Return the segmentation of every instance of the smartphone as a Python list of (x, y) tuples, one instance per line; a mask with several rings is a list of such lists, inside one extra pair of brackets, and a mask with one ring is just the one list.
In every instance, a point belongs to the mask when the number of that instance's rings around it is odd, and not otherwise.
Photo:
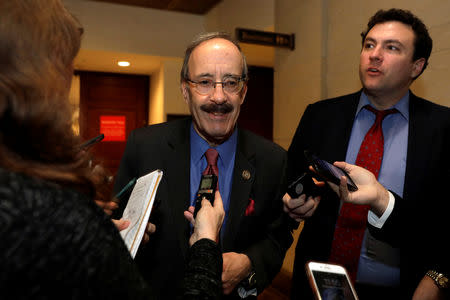
[(195, 219), (196, 215), (201, 208), (201, 203), (203, 198), (205, 198), (210, 201), (213, 206), (214, 201), (215, 193), (217, 185), (217, 181), (218, 179), (216, 175), (212, 174), (209, 175), (202, 175), (200, 182), (198, 191), (196, 197), (195, 204), (194, 217)]
[(358, 300), (358, 297), (348, 274), (346, 270), (343, 266), (335, 264), (311, 261), (310, 261), (305, 264), (306, 271), (310, 285), (317, 300), (333, 300), (337, 299), (344, 300)]
[(319, 158), (313, 154), (306, 150), (304, 152), (306, 158), (309, 163), (314, 169), (320, 177), (327, 181), (329, 181), (337, 185), (341, 184), (340, 183), (340, 178), (344, 175), (347, 179), (347, 186), (349, 191), (354, 191), (358, 190), (356, 185), (346, 171), (342, 169), (337, 167), (326, 161)]
[(306, 194), (306, 196), (316, 196), (317, 194), (317, 188), (314, 183), (311, 175), (305, 172), (304, 173), (289, 185), (287, 189), (287, 192), (291, 198), (297, 198), (302, 194)]

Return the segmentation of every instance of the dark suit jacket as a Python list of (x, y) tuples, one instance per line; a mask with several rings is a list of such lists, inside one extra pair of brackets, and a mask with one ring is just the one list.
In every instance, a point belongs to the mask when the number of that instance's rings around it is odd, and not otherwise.
[[(190, 228), (182, 213), (189, 207), (190, 167), (190, 130), (191, 118), (138, 129), (132, 132), (128, 139), (126, 149), (116, 178), (115, 191), (119, 190), (132, 178), (144, 175), (156, 169), (160, 169), (164, 172), (156, 197), (157, 205), (154, 209), (150, 219), (156, 226), (156, 233), (151, 236), (149, 244), (138, 250), (136, 259), (144, 276), (154, 287), (158, 287), (163, 299), (173, 299), (175, 288), (182, 277), (185, 258), (188, 248), (188, 239), (190, 235)], [(228, 221), (222, 243), (223, 252), (240, 252), (248, 255), (256, 271), (258, 292), (268, 285), (281, 267), (285, 254), (292, 241), (292, 235), (287, 225), (288, 221), (282, 210), (282, 198), (285, 188), (285, 173), (287, 161), (286, 150), (247, 131), (239, 129)], [(245, 210), (249, 202), (249, 197), (255, 200), (255, 210), (253, 215), (245, 217)], [(245, 169), (252, 174), (248, 180), (241, 175)], [(121, 207), (125, 207), (126, 201), (121, 201)]]
[[(450, 137), (450, 109), (419, 98), (410, 93), (410, 112), (406, 169), (403, 199), (397, 196), (393, 212), (381, 230), (368, 226), (371, 233), (379, 239), (386, 241), (396, 247), (400, 247), (401, 259), (401, 284), (405, 295), (411, 295), (417, 285), (428, 269), (435, 269), (449, 273), (448, 257), (449, 247), (442, 244), (448, 240), (448, 222), (444, 221), (446, 210), (442, 207), (450, 200), (446, 186), (450, 181), (449, 145)], [(308, 149), (329, 162), (344, 161), (361, 91), (353, 94), (318, 102), (307, 107), (298, 127), (288, 153), (289, 160), (288, 179), (292, 180), (307, 167), (303, 154), (303, 149)], [(299, 299), (300, 295), (311, 295), (303, 267), (307, 260), (328, 261), (335, 225), (339, 211), (339, 198), (327, 187), (321, 201), (314, 215), (306, 221), (297, 245), (295, 258), (292, 299)], [(445, 237), (441, 236), (445, 230)]]

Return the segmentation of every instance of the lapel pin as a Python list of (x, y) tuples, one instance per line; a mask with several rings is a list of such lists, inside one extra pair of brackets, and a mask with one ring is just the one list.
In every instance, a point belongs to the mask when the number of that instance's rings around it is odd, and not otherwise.
[(243, 170), (242, 174), (242, 178), (246, 180), (249, 180), (251, 176), (250, 172), (247, 170)]

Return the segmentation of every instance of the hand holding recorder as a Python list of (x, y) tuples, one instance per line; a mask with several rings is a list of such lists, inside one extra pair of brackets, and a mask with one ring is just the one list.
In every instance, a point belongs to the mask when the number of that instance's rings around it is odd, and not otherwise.
[(216, 187), (217, 189), (218, 180), (217, 176), (213, 174), (210, 174), (206, 175), (202, 175), (200, 182), (198, 191), (196, 197), (194, 215), (194, 219), (202, 206), (202, 201), (204, 198), (208, 200), (213, 204), (214, 202)]
[(194, 207), (190, 206), (188, 210), (184, 212), (185, 218), (194, 226), (194, 231), (189, 240), (190, 245), (192, 245), (198, 240), (203, 238), (207, 238), (212, 240), (216, 242), (218, 241), (219, 233), (224, 219), (225, 211), (224, 213), (223, 203), (219, 191), (215, 191), (214, 203), (204, 197), (201, 202), (201, 207), (198, 211), (195, 219), (194, 216)]
[(320, 196), (318, 196), (319, 191), (319, 187), (324, 185), (324, 183), (316, 183), (309, 172), (304, 172), (288, 186), (286, 194), (283, 197), (283, 210), (293, 219), (298, 222), (300, 222), (314, 214), (315, 210), (320, 202)]
[[(340, 182), (340, 177), (345, 176), (349, 178), (348, 188), (353, 191), (358, 189), (357, 187), (353, 182), (348, 174), (343, 170), (336, 167), (305, 150), (304, 153), (306, 159), (310, 165), (310, 170), (314, 172), (314, 175), (308, 172), (304, 172), (301, 176), (289, 185), (286, 193), (283, 198), (284, 206), (284, 211), (289, 214), (290, 217), (299, 222), (313, 215), (320, 202), (320, 187), (325, 185), (325, 181), (330, 181), (337, 184)], [(313, 180), (312, 176), (324, 181)]]

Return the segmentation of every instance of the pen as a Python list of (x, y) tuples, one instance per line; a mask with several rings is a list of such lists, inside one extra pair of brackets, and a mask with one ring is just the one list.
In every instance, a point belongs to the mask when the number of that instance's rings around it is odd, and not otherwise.
[(119, 199), (120, 196), (132, 186), (133, 186), (136, 181), (136, 178), (134, 178), (130, 180), (127, 185), (125, 185), (123, 189), (117, 194), (116, 194), (115, 198)]
[(82, 149), (87, 150), (86, 148), (87, 148), (94, 145), (95, 144), (103, 140), (104, 136), (104, 134), (101, 134), (85, 142), (79, 146), (81, 150)]

